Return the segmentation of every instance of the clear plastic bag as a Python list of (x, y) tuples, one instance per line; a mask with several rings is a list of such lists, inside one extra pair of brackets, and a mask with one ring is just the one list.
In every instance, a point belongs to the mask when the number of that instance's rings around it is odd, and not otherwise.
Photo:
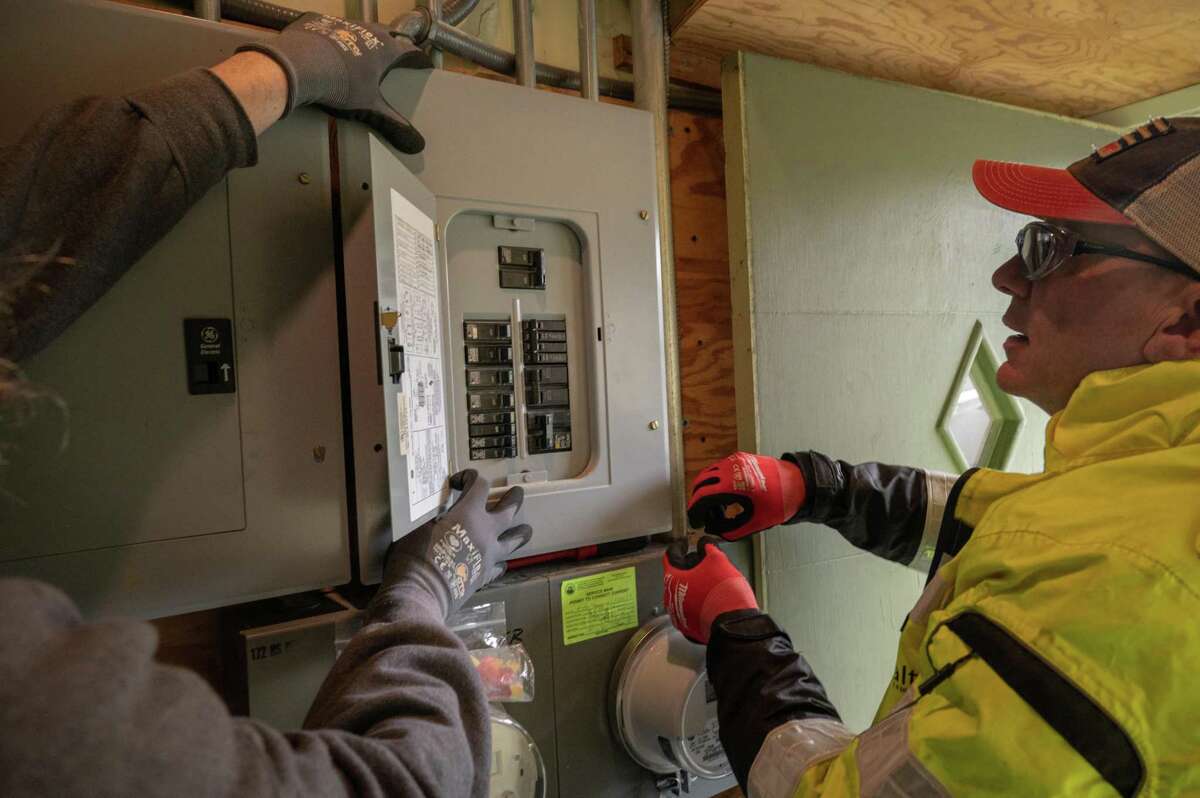
[(532, 661), (523, 645), (517, 644), (492, 648), (475, 649), (468, 652), (476, 669), (480, 676), (489, 702), (530, 702), (534, 700), (534, 669)]
[(461, 638), (468, 649), (498, 648), (505, 645), (507, 632), (505, 606), (504, 602), (493, 602), (463, 608), (447, 619), (447, 624), (454, 633)]

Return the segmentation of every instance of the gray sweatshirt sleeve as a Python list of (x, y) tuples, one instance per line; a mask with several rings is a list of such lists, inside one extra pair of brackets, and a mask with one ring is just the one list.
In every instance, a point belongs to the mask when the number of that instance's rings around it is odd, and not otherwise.
[(83, 622), (71, 601), (51, 585), (25, 580), (0, 580), (0, 794), (12, 798), (47, 795), (237, 797), (255, 795), (326, 796), (485, 796), (487, 791), (489, 744), (487, 708), (482, 689), (460, 642), (446, 629), (433, 600), (413, 591), (393, 590), (374, 601), (366, 627), (350, 642), (321, 690), (302, 732), (284, 733), (252, 720), (232, 717), (215, 693), (193, 672), (155, 663), (156, 632), (147, 624), (130, 621)]
[(18, 362), (43, 348), (94, 303), (230, 169), (257, 162), (255, 133), (239, 103), (217, 77), (198, 68), (122, 98), (86, 97), (45, 113), (16, 143), (0, 148), (0, 357)]

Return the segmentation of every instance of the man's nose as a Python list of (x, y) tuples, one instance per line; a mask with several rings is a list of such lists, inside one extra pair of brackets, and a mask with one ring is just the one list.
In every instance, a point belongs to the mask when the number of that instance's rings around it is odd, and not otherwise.
[(1002, 293), (1021, 299), (1027, 299), (1032, 283), (1024, 277), (1021, 258), (1017, 253), (993, 272), (992, 281), (994, 288)]

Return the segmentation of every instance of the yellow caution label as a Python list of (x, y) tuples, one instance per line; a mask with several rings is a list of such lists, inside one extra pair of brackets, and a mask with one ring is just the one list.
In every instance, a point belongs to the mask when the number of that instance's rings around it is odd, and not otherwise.
[(638, 624), (636, 573), (634, 566), (564, 581), (561, 585), (561, 597), (564, 646), (574, 644), (619, 631), (635, 628)]

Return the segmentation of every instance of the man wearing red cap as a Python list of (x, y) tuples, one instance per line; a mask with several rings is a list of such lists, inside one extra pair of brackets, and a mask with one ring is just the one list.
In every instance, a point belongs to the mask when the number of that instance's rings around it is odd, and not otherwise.
[(1155, 119), (1064, 170), (989, 161), (976, 162), (972, 176), (981, 195), (1000, 207), (1036, 218), (1016, 234), (1017, 252), (993, 273), (993, 286), (1011, 299), (1003, 322), (1013, 330), (996, 381), (1008, 393), (1027, 398), (1053, 416), (1047, 428), (1044, 472), (1029, 475), (974, 469), (958, 477), (875, 463), (853, 465), (813, 452), (788, 453), (780, 459), (739, 452), (703, 470), (692, 486), (689, 520), (729, 541), (784, 523), (827, 523), (859, 548), (929, 572), (927, 587), (903, 626), (894, 677), (870, 728), (857, 736), (846, 729), (808, 664), (769, 616), (758, 611), (751, 588), (720, 551), (717, 537), (703, 537), (695, 553), (678, 546), (666, 555), (665, 602), (677, 626), (691, 639), (708, 645), (708, 674), (718, 698), (722, 740), (741, 785), (752, 798), (817, 795), (912, 796), (977, 795), (1179, 795), (1200, 793), (1200, 695), (1191, 678), (1200, 652), (1200, 223), (1200, 118)]

